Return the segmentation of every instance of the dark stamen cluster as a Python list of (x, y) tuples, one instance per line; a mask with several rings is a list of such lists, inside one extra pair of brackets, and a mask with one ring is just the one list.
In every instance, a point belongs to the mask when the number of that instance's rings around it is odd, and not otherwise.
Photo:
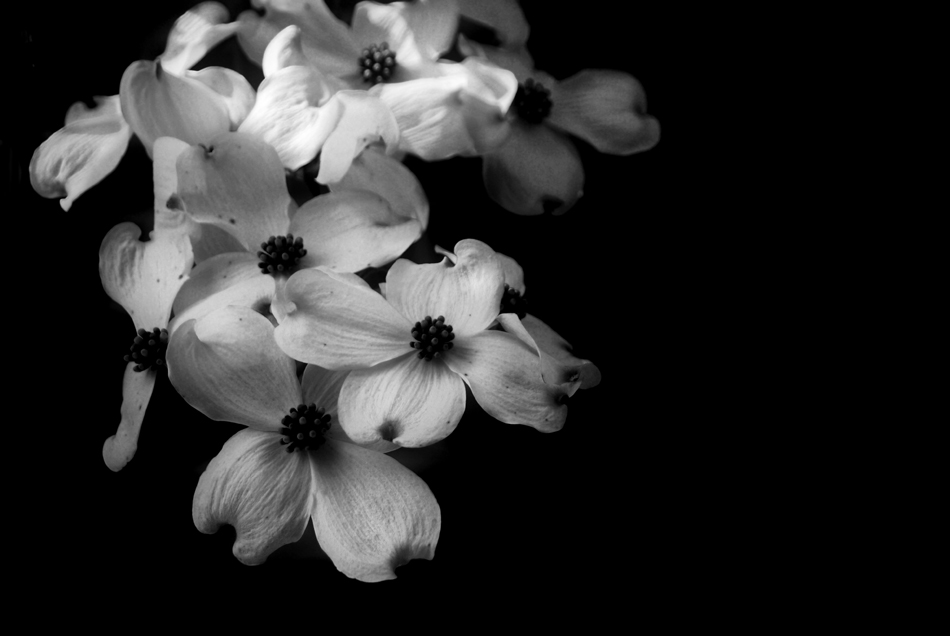
[(294, 408), (290, 409), (289, 414), (282, 419), (283, 428), (279, 432), (284, 436), (280, 441), (280, 445), (286, 445), (288, 453), (300, 450), (314, 450), (320, 447), (325, 441), (325, 433), (330, 429), (331, 415), (325, 413), (323, 409), (318, 409), (315, 404), (306, 405), (301, 404)]
[(529, 77), (523, 84), (519, 84), (513, 105), (520, 119), (528, 123), (539, 124), (549, 115), (552, 107), (552, 102), (550, 98), (550, 91), (541, 84)]
[(517, 290), (505, 284), (503, 296), (501, 300), (499, 313), (516, 313), (520, 320), (525, 317), (527, 309), (527, 302)]
[(146, 370), (152, 367), (161, 367), (165, 365), (165, 357), (169, 337), (167, 329), (160, 329), (156, 327), (150, 333), (144, 329), (139, 329), (128, 354), (123, 357), (126, 362), (135, 362), (134, 371), (139, 372)]
[(446, 325), (444, 317), (440, 315), (433, 321), (430, 316), (426, 316), (422, 321), (416, 322), (411, 333), (416, 341), (410, 343), (410, 347), (418, 350), (417, 356), (428, 361), (441, 356), (443, 352), (447, 352), (454, 346), (452, 341), (455, 336), (452, 325)]
[(292, 233), (285, 236), (272, 236), (265, 242), (261, 243), (261, 249), (258, 253), (260, 261), (259, 266), (264, 274), (289, 273), (298, 262), (302, 258), (307, 254), (307, 250), (303, 248), (303, 239), (299, 237), (295, 239)]
[(360, 59), (363, 80), (368, 83), (377, 84), (386, 81), (390, 79), (395, 69), (395, 53), (390, 50), (387, 43), (384, 42), (379, 45), (373, 44), (369, 48), (363, 49)]

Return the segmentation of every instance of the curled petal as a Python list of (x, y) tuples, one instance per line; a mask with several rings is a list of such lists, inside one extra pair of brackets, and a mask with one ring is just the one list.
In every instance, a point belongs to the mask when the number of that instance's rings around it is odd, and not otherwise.
[(342, 387), (339, 404), (341, 424), (348, 436), (357, 444), (364, 445), (386, 440), (402, 447), (421, 447), (430, 445), (448, 436), (455, 428), (463, 415), (465, 407), (465, 390), (463, 381), (439, 360), (428, 361), (420, 359), (413, 350), (410, 354), (367, 369), (351, 371)]
[(485, 156), (483, 164), (483, 176), (487, 192), (492, 199), (507, 210), (524, 215), (537, 215), (550, 212), (556, 215), (566, 212), (582, 195), (584, 179), (583, 167), (576, 149), (571, 141), (559, 133), (543, 125), (526, 125), (518, 123), (512, 126), (512, 132), (506, 143), (499, 149)]
[(548, 121), (553, 125), (588, 142), (601, 152), (617, 155), (628, 155), (650, 149), (659, 141), (660, 127), (656, 119), (646, 114), (646, 97), (641, 85), (635, 78), (625, 73), (609, 70), (585, 70), (554, 85), (552, 89), (552, 109)]
[(550, 383), (556, 383), (579, 382), (579, 388), (585, 389), (597, 386), (601, 379), (601, 374), (598, 368), (588, 360), (578, 358), (573, 355), (571, 345), (552, 329), (534, 316), (528, 314), (520, 321), (540, 350), (543, 364), (543, 374), (546, 381)]
[(265, 49), (261, 65), (265, 78), (272, 75), (281, 69), (293, 66), (307, 66), (309, 63), (302, 49), (300, 28), (295, 25), (290, 25), (279, 32), (270, 42)]
[(361, 153), (366, 146), (372, 143), (381, 142), (387, 151), (395, 148), (399, 139), (400, 129), (392, 112), (380, 99), (363, 91), (340, 91), (334, 95), (328, 103), (326, 116), (334, 123), (333, 128), (322, 149), (320, 165), (317, 181), (323, 184), (335, 183), (343, 178), (355, 157)]
[(108, 438), (103, 445), (103, 457), (106, 464), (111, 470), (118, 472), (130, 461), (136, 452), (140, 429), (156, 380), (156, 374), (152, 369), (139, 372), (134, 371), (135, 363), (128, 363), (123, 378), (123, 400), (120, 412), (121, 420), (116, 434)]
[(497, 34), (502, 45), (507, 48), (512, 48), (524, 45), (528, 38), (530, 30), (524, 14), (516, 0), (457, 0), (461, 15), (491, 27)]
[(160, 58), (163, 68), (172, 73), (180, 75), (193, 66), (204, 57), (207, 52), (223, 40), (235, 34), (238, 27), (237, 23), (225, 23), (229, 16), (228, 9), (218, 2), (203, 2), (184, 13), (176, 22), (169, 34), (165, 51)]
[(286, 233), (291, 213), (296, 207), (287, 191), (283, 167), (274, 149), (264, 141), (243, 133), (227, 133), (214, 139), (210, 146), (194, 146), (180, 155), (177, 162), (179, 193), (187, 213), (198, 222), (215, 224), (230, 233), (241, 242), (246, 250), (254, 250), (269, 237)]
[(222, 97), (206, 84), (193, 78), (177, 76), (163, 70), (160, 62), (138, 61), (130, 65), (123, 75), (120, 86), (120, 96), (122, 113), (132, 130), (140, 138), (151, 158), (154, 141), (161, 136), (175, 137), (191, 144), (205, 143), (230, 129), (229, 110)]
[(411, 323), (399, 314), (390, 304), (355, 275), (342, 275), (318, 269), (296, 271), (288, 280), (283, 292), (285, 305), (279, 326), (275, 329), (275, 338), (280, 347), (294, 359), (336, 370), (368, 367), (404, 354), (408, 350), (411, 337)]
[(160, 234), (148, 242), (138, 241), (141, 231), (134, 223), (126, 222), (113, 227), (103, 240), (99, 252), (99, 270), (101, 282), (106, 293), (129, 313), (137, 329), (166, 328), (174, 299), (192, 266), (192, 255), (190, 243), (186, 235)]
[(321, 149), (336, 124), (336, 119), (321, 106), (329, 99), (334, 89), (317, 70), (303, 66), (291, 66), (276, 71), (264, 80), (259, 88), (257, 101), (251, 113), (239, 128), (240, 132), (256, 136), (274, 147), (285, 167), (293, 171), (310, 162)]
[(211, 534), (224, 524), (233, 526), (237, 532), (232, 552), (242, 562), (249, 565), (261, 564), (275, 550), (281, 546), (299, 540), (307, 528), (315, 501), (312, 486), (312, 471), (307, 453), (287, 453), (276, 434), (244, 429), (230, 438), (200, 477), (193, 501), (193, 521), (200, 532)]
[(520, 294), (524, 294), (526, 290), (523, 268), (512, 258), (500, 253), (496, 252), (496, 256), (501, 264), (504, 274), (504, 284), (515, 290)]
[(394, 568), (416, 558), (432, 560), (441, 529), (441, 512), (434, 496), (424, 481), (393, 459), (383, 454), (348, 444), (329, 440), (312, 457), (316, 502), (312, 518), (318, 542), (339, 570), (351, 578), (371, 582), (395, 578)]
[(395, 213), (403, 217), (418, 220), (423, 230), (428, 226), (429, 212), (429, 204), (424, 191), (417, 178), (402, 162), (369, 147), (356, 158), (342, 179), (330, 187), (331, 191), (365, 190), (377, 194), (387, 201)]
[(66, 126), (52, 135), (37, 148), (32, 157), (29, 170), (31, 183), (37, 193), (47, 198), (65, 197), (59, 202), (62, 208), (68, 212), (74, 200), (113, 171), (123, 157), (132, 133), (121, 113), (118, 96), (106, 97), (96, 97), (97, 107), (89, 111), (82, 103), (74, 104), (68, 112)]
[(213, 420), (233, 422), (266, 431), (279, 431), (283, 417), (290, 408), (300, 404), (300, 392), (294, 361), (276, 347), (271, 323), (261, 315), (245, 307), (227, 306), (210, 313), (199, 320), (186, 322), (177, 329), (170, 340), (167, 354), (169, 377), (173, 385), (187, 402)]
[(457, 344), (445, 358), (445, 363), (467, 383), (479, 405), (491, 416), (505, 423), (529, 425), (544, 433), (561, 430), (567, 415), (566, 392), (560, 385), (550, 385), (543, 382), (541, 361), (536, 351), (512, 334), (499, 331), (484, 331), (470, 338), (459, 339)]
[(391, 267), (387, 275), (387, 300), (404, 316), (412, 322), (421, 320), (426, 316), (444, 316), (446, 324), (452, 325), (457, 336), (471, 335), (486, 329), (498, 315), (503, 292), (504, 272), (492, 249), (480, 241), (469, 239), (456, 243), (454, 252), (458, 261), (453, 265), (448, 258), (437, 264), (415, 264), (402, 258)]
[(256, 93), (244, 76), (230, 69), (219, 67), (210, 67), (197, 71), (187, 71), (185, 77), (197, 80), (212, 89), (220, 98), (227, 111), (231, 130), (237, 130), (239, 126), (247, 117), (255, 103)]
[(393, 211), (388, 202), (378, 195), (364, 190), (350, 190), (325, 194), (315, 197), (298, 210), (291, 223), (291, 233), (302, 238), (308, 253), (300, 265), (304, 267), (324, 266), (337, 271), (356, 272), (369, 267), (377, 267), (396, 259), (422, 235), (422, 226), (417, 220), (400, 216)]

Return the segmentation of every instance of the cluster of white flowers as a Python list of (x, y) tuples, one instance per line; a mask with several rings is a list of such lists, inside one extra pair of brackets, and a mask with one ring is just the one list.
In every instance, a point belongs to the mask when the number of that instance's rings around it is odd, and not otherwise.
[[(178, 19), (159, 59), (133, 62), (124, 73), (116, 96), (100, 98), (92, 111), (77, 103), (66, 115), (66, 124), (37, 149), (31, 164), (31, 183), (41, 196), (60, 198), (63, 209), (116, 168), (134, 134), (143, 144), (153, 164), (154, 228), (146, 242), (138, 225), (122, 222), (105, 235), (98, 255), (104, 291), (130, 314), (137, 333), (127, 359), (119, 428), (103, 447), (104, 462), (116, 472), (134, 458), (143, 419), (159, 373), (164, 373), (185, 401), (209, 418), (247, 426), (226, 442), (197, 483), (193, 506), (194, 525), (205, 533), (227, 524), (235, 527), (234, 555), (244, 563), (261, 563), (279, 546), (299, 540), (312, 520), (319, 544), (342, 573), (365, 582), (393, 578), (395, 567), (414, 558), (432, 558), (442, 525), (439, 506), (425, 482), (385, 453), (431, 445), (452, 433), (464, 414), (467, 393), (494, 419), (547, 432), (559, 431), (567, 418), (567, 397), (600, 381), (597, 366), (573, 356), (568, 342), (524, 309), (524, 274), (517, 262), (476, 239), (461, 240), (439, 263), (417, 264), (399, 257), (426, 232), (430, 210), (423, 186), (401, 160), (407, 154), (431, 161), (456, 156), (481, 156), (486, 192), (501, 206), (518, 214), (563, 213), (581, 197), (584, 174), (571, 134), (604, 153), (633, 154), (656, 144), (660, 126), (645, 113), (642, 88), (623, 72), (587, 70), (560, 82), (536, 69), (525, 47), (528, 28), (515, 0), (436, 0), (356, 5), (350, 25), (337, 18), (321, 0), (258, 0), (233, 22), (221, 4), (203, 2)], [(219, 66), (190, 71), (213, 47), (232, 36), (265, 76), (256, 90), (239, 72)], [(459, 33), (459, 19), (479, 22), (495, 32), (497, 47), (471, 41)], [(307, 201), (288, 191), (288, 174), (305, 174), (313, 193)]]

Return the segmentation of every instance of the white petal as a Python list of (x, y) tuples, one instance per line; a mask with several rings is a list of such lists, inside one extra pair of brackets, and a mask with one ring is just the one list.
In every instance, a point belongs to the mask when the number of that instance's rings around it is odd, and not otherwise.
[(394, 568), (416, 558), (432, 560), (441, 529), (441, 511), (430, 489), (420, 478), (388, 456), (349, 444), (328, 440), (321, 449), (311, 455), (313, 467), (316, 502), (312, 517), (318, 542), (339, 570), (351, 578), (371, 582), (395, 578)]
[(279, 431), (283, 417), (291, 408), (300, 404), (300, 390), (296, 375), (296, 363), (277, 348), (273, 335), (273, 326), (266, 318), (246, 307), (228, 306), (217, 310), (196, 321), (189, 321), (181, 325), (171, 337), (167, 353), (169, 379), (187, 402), (213, 420), (234, 422), (260, 430)]
[(290, 25), (279, 32), (270, 42), (264, 52), (261, 65), (265, 78), (275, 74), (278, 70), (292, 66), (307, 66), (309, 63), (302, 49), (300, 28), (295, 25)]
[(456, 0), (419, 0), (415, 2), (401, 3), (403, 14), (416, 43), (423, 56), (431, 60), (436, 60), (443, 53), (451, 49), (457, 31), (459, 16), (459, 8)]
[(284, 292), (288, 305), (275, 332), (276, 341), (284, 351), (295, 359), (330, 369), (352, 369), (374, 365), (401, 355), (410, 350), (411, 324), (384, 299), (355, 275), (342, 275), (317, 269), (296, 271), (288, 280)]
[(396, 120), (387, 106), (377, 97), (362, 91), (341, 91), (333, 95), (326, 107), (328, 112), (324, 116), (333, 117), (335, 124), (322, 149), (319, 172), (316, 180), (323, 184), (335, 183), (343, 178), (353, 160), (369, 144), (379, 142), (389, 151), (395, 148), (399, 140), (400, 130)]
[(229, 16), (228, 11), (223, 5), (217, 2), (203, 2), (185, 12), (176, 22), (169, 34), (165, 51), (160, 58), (163, 68), (172, 73), (180, 75), (200, 61), (206, 53), (220, 42), (235, 33), (238, 27), (237, 23), (225, 24)]
[(132, 132), (121, 113), (118, 96), (96, 98), (97, 108), (89, 110), (81, 103), (74, 104), (67, 115), (67, 124), (41, 144), (34, 153), (29, 167), (31, 184), (37, 193), (47, 198), (65, 197), (60, 203), (64, 210), (68, 211), (74, 200), (113, 171), (125, 154)]
[(356, 443), (363, 445), (386, 440), (402, 447), (424, 447), (447, 437), (455, 428), (463, 415), (465, 407), (465, 390), (463, 381), (438, 359), (428, 361), (418, 358), (414, 351), (407, 355), (368, 369), (351, 371), (342, 387), (339, 404), (341, 425), (349, 437)]
[(210, 67), (197, 71), (186, 71), (185, 77), (199, 81), (213, 90), (219, 97), (221, 102), (227, 110), (231, 131), (236, 130), (249, 114), (255, 103), (256, 93), (244, 76), (230, 69), (221, 67)]
[(477, 402), (491, 416), (505, 423), (529, 425), (543, 432), (553, 432), (561, 429), (567, 416), (566, 393), (560, 386), (547, 385), (542, 379), (541, 362), (537, 352), (513, 335), (498, 331), (484, 331), (472, 337), (456, 339), (456, 345), (445, 357), (446, 364), (463, 378), (470, 388)]
[(520, 294), (524, 295), (526, 288), (524, 282), (524, 275), (523, 268), (518, 264), (516, 260), (506, 255), (496, 252), (496, 256), (503, 267), (505, 285), (516, 290)]
[(572, 346), (552, 329), (536, 317), (528, 314), (520, 321), (540, 349), (543, 362), (543, 373), (546, 381), (550, 383), (580, 382), (579, 388), (585, 389), (597, 386), (601, 379), (601, 374), (598, 368), (588, 360), (575, 357), (572, 353)]
[(161, 234), (147, 242), (138, 241), (141, 231), (134, 223), (125, 222), (113, 227), (103, 240), (99, 252), (99, 270), (101, 282), (107, 294), (124, 308), (132, 318), (136, 328), (150, 330), (156, 327), (163, 328), (167, 326), (174, 298), (192, 266), (191, 245), (186, 235)]
[(307, 254), (301, 262), (301, 266), (310, 267), (321, 265), (336, 271), (356, 272), (369, 267), (378, 267), (396, 259), (421, 236), (423, 229), (416, 219), (399, 216), (381, 196), (364, 190), (352, 190), (323, 194), (312, 199), (299, 209), (291, 222), (290, 231), (294, 236), (302, 237)]
[(424, 190), (416, 177), (402, 162), (372, 148), (367, 148), (353, 162), (341, 181), (330, 186), (331, 191), (354, 190), (363, 190), (376, 193), (388, 202), (394, 212), (403, 217), (418, 219), (424, 231), (428, 224), (429, 214), (429, 205)]
[(391, 267), (387, 275), (387, 300), (411, 322), (420, 321), (426, 316), (444, 316), (446, 324), (452, 326), (457, 337), (474, 334), (487, 328), (498, 314), (503, 293), (504, 275), (501, 265), (492, 249), (480, 241), (468, 239), (455, 244), (457, 262), (453, 265), (448, 258), (437, 264), (415, 264), (402, 258)]
[(221, 525), (232, 525), (237, 533), (232, 553), (242, 562), (249, 565), (261, 564), (278, 547), (299, 540), (306, 530), (315, 502), (312, 486), (313, 474), (307, 454), (298, 452), (288, 453), (279, 443), (280, 435), (244, 429), (230, 438), (199, 479), (193, 502), (193, 519), (198, 531), (214, 534)]
[(156, 380), (156, 374), (153, 370), (134, 371), (135, 363), (129, 363), (125, 370), (123, 381), (123, 400), (120, 412), (121, 420), (116, 434), (108, 438), (103, 445), (103, 457), (106, 464), (111, 470), (118, 472), (132, 459), (136, 450), (141, 426)]

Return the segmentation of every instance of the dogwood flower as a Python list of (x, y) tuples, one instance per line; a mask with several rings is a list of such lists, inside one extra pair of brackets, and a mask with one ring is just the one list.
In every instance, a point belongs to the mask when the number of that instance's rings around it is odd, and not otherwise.
[(432, 559), (441, 529), (441, 512), (433, 494), (421, 479), (386, 454), (341, 441), (336, 400), (342, 376), (308, 365), (301, 384), (297, 379), (295, 362), (276, 346), (271, 322), (248, 308), (230, 306), (219, 309), (198, 320), (189, 320), (173, 335), (168, 351), (171, 381), (186, 401), (210, 418), (249, 426), (230, 438), (199, 479), (193, 502), (193, 519), (200, 532), (212, 533), (225, 523), (235, 527), (234, 555), (245, 564), (260, 564), (279, 546), (299, 540), (312, 520), (318, 543), (341, 572), (354, 579), (371, 582), (395, 578), (394, 568), (414, 558)]
[(565, 388), (543, 383), (539, 353), (512, 334), (488, 329), (498, 317), (504, 282), (503, 268), (490, 247), (474, 239), (457, 243), (453, 261), (447, 258), (442, 263), (418, 265), (402, 259), (393, 264), (386, 277), (385, 298), (357, 277), (318, 268), (300, 272), (288, 282), (279, 301), (282, 317), (274, 335), (279, 347), (293, 358), (333, 370), (349, 370), (340, 393), (341, 423), (348, 436), (360, 445), (387, 440), (399, 446), (428, 446), (453, 432), (464, 411), (466, 384), (483, 410), (502, 422), (526, 424), (545, 432), (560, 430), (566, 417)]

